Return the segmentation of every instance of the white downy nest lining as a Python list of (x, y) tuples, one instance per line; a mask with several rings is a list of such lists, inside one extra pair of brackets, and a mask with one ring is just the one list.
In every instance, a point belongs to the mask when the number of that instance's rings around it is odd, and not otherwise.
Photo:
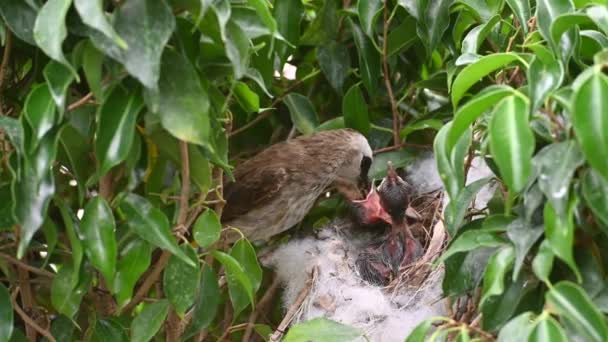
[[(412, 205), (421, 216), (411, 228), (426, 248), (424, 256), (406, 268), (401, 276), (386, 287), (372, 285), (362, 280), (356, 271), (355, 262), (360, 251), (372, 241), (373, 235), (353, 228), (348, 220), (336, 220), (312, 236), (301, 239), (293, 239), (262, 259), (265, 265), (274, 268), (284, 288), (283, 305), (288, 309), (314, 273), (311, 289), (294, 319), (295, 323), (323, 317), (361, 329), (371, 341), (402, 341), (421, 321), (433, 317), (447, 315), (446, 304), (442, 298), (441, 284), (443, 277), (443, 267), (433, 269), (430, 265), (445, 247), (447, 236), (440, 218), (442, 209), (447, 203), (440, 181), (433, 156), (429, 152), (407, 168), (407, 181), (414, 186), (416, 194), (412, 196)], [(481, 158), (475, 158), (470, 169), (467, 184), (492, 174)], [(485, 187), (478, 195), (473, 205), (478, 209), (484, 208), (494, 193), (494, 187)]]

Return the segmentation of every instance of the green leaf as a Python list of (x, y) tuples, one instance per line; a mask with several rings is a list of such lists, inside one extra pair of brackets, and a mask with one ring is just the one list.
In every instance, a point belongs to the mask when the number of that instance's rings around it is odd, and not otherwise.
[(123, 307), (130, 299), (132, 295), (134, 287), (142, 274), (149, 268), (151, 261), (152, 248), (146, 241), (139, 239), (133, 239), (124, 246), (120, 253), (120, 258), (117, 264), (116, 273), (113, 292), (115, 293), (117, 303), (119, 307)]
[(258, 112), (260, 108), (260, 103), (259, 96), (253, 91), (243, 82), (237, 82), (234, 88), (234, 94), (237, 101), (243, 110), (247, 112)]
[(319, 65), (323, 73), (332, 87), (338, 94), (342, 94), (344, 82), (348, 75), (351, 64), (350, 55), (346, 46), (335, 41), (332, 41), (317, 47), (317, 52), (316, 54)]
[(515, 281), (518, 277), (526, 257), (531, 248), (544, 232), (543, 225), (533, 226), (525, 220), (521, 218), (517, 218), (508, 225), (507, 230), (507, 235), (514, 245), (516, 254), (513, 273), (513, 281)]
[(345, 342), (352, 341), (364, 335), (363, 332), (356, 328), (346, 325), (324, 318), (318, 318), (297, 324), (291, 327), (283, 340), (285, 342), (302, 342), (313, 341), (336, 342)]
[(117, 321), (101, 319), (96, 321), (90, 340), (87, 340), (87, 342), (103, 342), (107, 341), (120, 342), (127, 342), (128, 338), (125, 329)]
[[(298, 46), (300, 35), (300, 25), (301, 19), (304, 13), (304, 8), (301, 1), (283, 0), (275, 0), (273, 3), (273, 12), (277, 25), (278, 32), (289, 42), (294, 46)], [(285, 60), (293, 49), (283, 42), (278, 42), (278, 43), (275, 49), (280, 57), (282, 62)]]
[(531, 103), (530, 112), (533, 113), (544, 103), (546, 97), (552, 92), (558, 89), (563, 80), (565, 73), (564, 69), (561, 63), (554, 58), (552, 54), (548, 54), (545, 58), (541, 57), (541, 55), (536, 55), (530, 64), (527, 73), (527, 78), (529, 86), (529, 94)]
[(186, 311), (194, 302), (197, 297), (199, 288), (198, 287), (201, 274), (198, 265), (198, 257), (195, 250), (190, 245), (182, 245), (181, 250), (190, 257), (191, 261), (197, 266), (191, 266), (175, 256), (171, 256), (163, 273), (163, 289), (166, 296), (174, 308), (177, 314), (182, 318)]
[(201, 279), (199, 288), (200, 288), (199, 294), (195, 303), (193, 314), (192, 322), (188, 330), (187, 338), (196, 334), (201, 330), (207, 328), (213, 321), (217, 314), (219, 306), (221, 303), (221, 295), (217, 277), (214, 271), (208, 264), (203, 266)]
[(133, 231), (143, 239), (156, 246), (169, 251), (191, 266), (196, 265), (187, 254), (180, 249), (171, 233), (168, 220), (164, 213), (158, 209), (152, 206), (148, 200), (138, 195), (128, 192), (120, 202), (119, 207), (129, 226)]
[(550, 341), (561, 342), (559, 341), (565, 342), (569, 341), (563, 329), (555, 319), (550, 316), (546, 316), (545, 318), (536, 323), (528, 338), (528, 341), (533, 342), (541, 342)]
[(504, 181), (511, 191), (516, 192), (520, 192), (525, 186), (532, 171), (532, 166), (531, 159), (534, 152), (534, 148), (535, 144), (533, 132), (530, 128), (528, 120), (528, 103), (520, 97), (515, 96), (511, 96), (504, 99), (498, 104), (493, 113), (489, 126), (492, 155), (497, 164)]
[(370, 129), (371, 125), (368, 110), (368, 106), (358, 84), (354, 84), (347, 92), (342, 101), (342, 108), (344, 120), (346, 126), (355, 129), (365, 135), (367, 135)]
[(98, 50), (95, 47), (90, 41), (87, 41), (84, 46), (83, 51), (83, 71), (88, 84), (97, 101), (101, 102), (103, 100), (102, 77), (102, 71), (104, 55)]
[(480, 81), (484, 77), (496, 70), (506, 66), (514, 62), (518, 62), (522, 64), (527, 68), (527, 63), (518, 55), (514, 53), (497, 53), (485, 56), (474, 63), (468, 65), (459, 72), (451, 87), (452, 91), (451, 97), (454, 108), (456, 108), (461, 100), (469, 89), (476, 83)]
[(30, 91), (26, 99), (24, 107), (24, 114), (25, 118), (30, 125), (33, 131), (33, 141), (31, 149), (35, 148), (42, 137), (53, 128), (56, 122), (56, 110), (51, 93), (46, 84), (39, 84)]
[(385, 177), (387, 172), (387, 162), (390, 160), (395, 168), (404, 167), (415, 160), (417, 155), (415, 151), (405, 149), (402, 150), (386, 152), (375, 155), (369, 170), (368, 175), (370, 179), (380, 179)]
[[(163, 50), (169, 39), (175, 27), (175, 18), (170, 9), (164, 1), (152, 0), (131, 0), (119, 6), (114, 15), (114, 27), (118, 35), (123, 38), (129, 49), (120, 48), (112, 39), (107, 38), (104, 34), (96, 31), (91, 33), (92, 41), (99, 50), (124, 65), (128, 73), (137, 79), (147, 88), (156, 89), (159, 82), (160, 67)], [(132, 19), (139, 18), (139, 20)]]
[(513, 246), (508, 245), (503, 247), (490, 258), (486, 267), (484, 277), (484, 281), (481, 300), (480, 301), (481, 307), (490, 297), (502, 294), (504, 290), (505, 275), (511, 268), (515, 259), (515, 250)]
[(74, 75), (70, 71), (70, 70), (63, 65), (54, 61), (51, 61), (44, 67), (43, 74), (52, 96), (59, 111), (63, 113), (66, 101), (66, 93), (69, 86), (74, 79)]
[(426, 48), (427, 54), (427, 58), (430, 58), (431, 54), (435, 49), (441, 40), (442, 36), (449, 26), (449, 8), (452, 3), (452, 0), (440, 0), (428, 1), (418, 1), (418, 14), (419, 14), (417, 31), (420, 38)]
[(522, 30), (525, 37), (528, 33), (528, 26), (527, 24), (531, 16), (530, 5), (530, 0), (506, 0), (506, 2), (519, 21)]
[(482, 322), (482, 328), (487, 331), (498, 331), (510, 321), (514, 315), (518, 313), (537, 297), (536, 291), (538, 291), (538, 280), (528, 277), (520, 277), (516, 280), (512, 281), (507, 276), (503, 293), (500, 295), (492, 297), (485, 301), (481, 309), (481, 313), (484, 318)]
[(572, 123), (576, 137), (579, 142), (584, 155), (590, 165), (602, 175), (606, 179), (608, 179), (608, 78), (598, 70), (586, 75), (582, 74), (578, 80), (581, 82), (575, 90), (572, 101), (572, 110), (571, 117)]
[(577, 331), (584, 333), (591, 341), (604, 341), (608, 340), (608, 329), (606, 325), (605, 317), (599, 312), (585, 292), (577, 285), (568, 281), (562, 281), (549, 290), (546, 295), (546, 301), (553, 307), (554, 307), (561, 316), (571, 322), (576, 327)]
[(544, 240), (541, 244), (537, 253), (532, 263), (532, 268), (535, 275), (541, 280), (546, 283), (550, 283), (549, 281), (549, 277), (553, 267), (554, 255), (551, 249), (549, 240)]
[(0, 282), (0, 340), (5, 341), (9, 341), (13, 331), (13, 309), (10, 294), (7, 288)]
[(103, 0), (74, 0), (75, 6), (83, 22), (90, 27), (103, 33), (107, 37), (115, 42), (121, 49), (127, 49), (128, 47), (127, 43), (118, 35), (106, 17), (103, 7)]
[(379, 12), (383, 7), (382, 1), (378, 0), (361, 0), (357, 2), (357, 9), (359, 20), (364, 32), (371, 38), (369, 39), (374, 39), (374, 28), (375, 20)]
[(133, 143), (134, 134), (137, 115), (143, 106), (143, 102), (137, 91), (129, 92), (122, 87), (116, 86), (105, 100), (99, 110), (99, 121), (96, 132), (95, 149), (96, 157), (100, 164), (97, 176), (100, 177), (106, 174), (110, 169), (126, 159)]
[(20, 39), (32, 45), (36, 45), (33, 34), (33, 30), (36, 19), (38, 13), (38, 9), (25, 1), (0, 1), (0, 14), (3, 20), (11, 31)]
[(277, 29), (277, 24), (270, 11), (267, 0), (247, 0), (248, 4), (254, 8), (259, 16), (267, 27), (274, 33)]
[(551, 26), (558, 16), (565, 13), (570, 13), (574, 11), (573, 5), (570, 0), (538, 0), (536, 7), (536, 14), (538, 29), (541, 34), (556, 53), (561, 56), (563, 62), (567, 62), (575, 49), (575, 44), (576, 36), (574, 31), (569, 32), (558, 41), (554, 41), (551, 34)]
[(60, 133), (59, 142), (66, 156), (69, 163), (65, 166), (69, 167), (74, 175), (77, 182), (78, 190), (79, 194), (78, 199), (79, 204), (83, 203), (86, 192), (86, 181), (90, 173), (92, 173), (92, 166), (89, 160), (90, 152), (90, 147), (87, 138), (80, 133), (74, 126), (68, 124), (64, 126)]
[(2, 115), (4, 116), (0, 116), (0, 127), (4, 133), (9, 139), (18, 154), (23, 155), (24, 153), (24, 136), (23, 127), (21, 123), (18, 119), (6, 116)]
[(426, 342), (426, 336), (432, 328), (434, 323), (432, 319), (426, 319), (417, 325), (406, 338), (405, 342)]
[(171, 50), (166, 50), (163, 56), (161, 76), (158, 91), (148, 93), (147, 102), (158, 101), (158, 107), (153, 106), (153, 110), (160, 117), (162, 126), (174, 136), (179, 139), (192, 143), (209, 147), (210, 128), (209, 115), (209, 101), (207, 93), (202, 87), (196, 70), (185, 57)]
[(290, 93), (284, 98), (284, 103), (288, 106), (293, 124), (302, 134), (307, 135), (312, 134), (317, 126), (319, 125), (317, 114), (312, 104), (308, 98), (297, 93)]
[(85, 252), (92, 265), (99, 270), (106, 280), (110, 288), (112, 288), (116, 269), (117, 249), (115, 235), (115, 223), (111, 208), (103, 198), (96, 196), (86, 205), (80, 227), (80, 231)]
[(532, 319), (533, 321), (534, 315), (532, 312), (525, 312), (510, 320), (500, 331), (498, 335), (497, 342), (522, 341), (527, 341), (529, 335), (533, 328)]
[(75, 328), (75, 326), (71, 319), (63, 315), (58, 315), (58, 317), (52, 322), (51, 327), (51, 333), (54, 338), (58, 341), (72, 341), (73, 335)]
[(193, 230), (193, 234), (194, 238), (198, 245), (204, 248), (209, 248), (213, 244), (219, 240), (221, 232), (221, 223), (219, 218), (215, 212), (211, 209), (207, 209), (198, 217), (194, 224)]
[(439, 174), (449, 196), (452, 199), (456, 198), (460, 192), (464, 187), (464, 159), (469, 149), (471, 142), (471, 135), (470, 130), (466, 133), (461, 135), (453, 149), (447, 149), (447, 135), (451, 128), (452, 122), (443, 126), (436, 135), (433, 146)]
[(590, 19), (602, 30), (605, 35), (608, 35), (608, 10), (605, 6), (599, 5), (591, 6), (586, 9), (586, 12)]
[(585, 25), (592, 24), (591, 20), (586, 14), (582, 13), (563, 13), (556, 17), (554, 21), (551, 23), (550, 27), (551, 41), (557, 44), (561, 39), (564, 33), (575, 28), (580, 25)]
[(249, 278), (254, 294), (259, 289), (262, 279), (262, 270), (258, 262), (255, 250), (251, 244), (247, 239), (239, 239), (233, 246), (230, 251), (230, 255), (242, 266), (246, 274)]
[[(482, 24), (477, 26), (467, 33), (467, 34), (462, 42), (462, 48), (461, 46), (462, 55), (471, 54), (476, 55), (480, 47), (488, 35), (500, 19), (500, 15), (496, 15), (486, 22)], [(458, 65), (458, 62), (455, 63)]]
[[(64, 225), (70, 244), (72, 256), (72, 270), (80, 270), (83, 257), (84, 254), (81, 242), (77, 235), (78, 227), (78, 220), (74, 214), (62, 200), (55, 199), (54, 203), (58, 208), (64, 222)], [(71, 288), (75, 288), (79, 281), (79, 272), (72, 272), (73, 274), (70, 283)]]
[[(302, 35), (299, 41), (299, 45), (321, 45), (328, 42), (330, 40), (337, 38), (338, 28), (338, 24), (336, 20), (338, 16), (337, 5), (337, 1), (332, 0), (330, 1), (324, 1), (320, 10), (315, 18)], [(301, 15), (294, 18), (294, 19), (299, 21)]]
[(370, 40), (352, 20), (346, 19), (349, 21), (355, 43), (359, 57), (359, 71), (365, 87), (370, 95), (372, 96), (376, 93), (377, 81), (380, 76), (380, 56)]
[(65, 57), (62, 50), (62, 44), (67, 36), (67, 31), (65, 23), (66, 16), (73, 0), (49, 0), (41, 8), (36, 19), (33, 31), (34, 39), (39, 47), (51, 58), (64, 65), (73, 73), (74, 77), (78, 80), (79, 78), (74, 68), (70, 64)]
[(570, 267), (580, 281), (581, 277), (573, 256), (574, 231), (573, 214), (577, 200), (571, 200), (569, 206), (567, 216), (566, 218), (560, 218), (549, 201), (545, 205), (544, 212), (545, 234), (546, 238), (553, 253)]
[(482, 247), (498, 247), (503, 245), (507, 242), (503, 237), (499, 236), (495, 230), (468, 230), (459, 235), (449, 246), (448, 248), (435, 263), (438, 264), (443, 262), (452, 256), (458, 253), (470, 251)]
[(458, 196), (449, 202), (444, 213), (447, 229), (451, 236), (455, 236), (463, 221), (471, 203), (474, 199), (478, 192), (493, 179), (490, 177), (486, 177), (478, 180), (466, 186), (463, 191), (459, 192)]
[(234, 317), (237, 317), (249, 304), (254, 305), (254, 291), (250, 280), (241, 264), (230, 255), (219, 251), (213, 251), (212, 254), (225, 268), (226, 276), (230, 297), (234, 311)]
[(416, 34), (416, 22), (414, 18), (408, 15), (397, 27), (390, 30), (388, 34), (387, 51), (388, 56), (390, 57), (404, 49), (406, 49), (416, 42), (418, 38)]
[(600, 225), (606, 234), (608, 234), (608, 181), (604, 178), (596, 171), (590, 168), (585, 174), (582, 183), (582, 194), (585, 202), (602, 224)]
[(584, 160), (576, 141), (572, 140), (568, 140), (563, 142), (552, 144), (544, 148), (535, 155), (533, 162), (538, 174), (538, 183), (539, 187), (548, 199), (558, 215), (562, 218), (566, 218), (568, 204), (570, 183), (576, 169), (582, 165)]
[[(87, 293), (92, 280), (92, 274), (84, 269), (81, 271), (73, 269), (71, 265), (65, 263), (53, 279), (51, 286), (51, 302), (54, 308), (60, 313), (71, 319), (73, 319), (77, 312), (79, 311), (81, 302), (85, 294)], [(79, 282), (76, 286), (72, 286), (72, 280), (75, 274), (79, 276)]]
[(408, 125), (401, 129), (400, 134), (401, 139), (404, 140), (413, 132), (420, 130), (432, 129), (436, 131), (442, 128), (444, 124), (442, 120), (436, 119), (425, 119), (423, 120), (417, 121)]
[(131, 326), (131, 341), (136, 342), (146, 342), (151, 340), (156, 334), (162, 326), (169, 311), (169, 302), (165, 299), (163, 299), (151, 304), (146, 305), (138, 316), (133, 319)]

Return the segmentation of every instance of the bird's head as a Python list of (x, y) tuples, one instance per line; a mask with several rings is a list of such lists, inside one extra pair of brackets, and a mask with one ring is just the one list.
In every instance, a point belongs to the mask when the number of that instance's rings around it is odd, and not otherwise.
[(381, 206), (386, 210), (394, 223), (404, 220), (405, 216), (405, 212), (407, 208), (409, 200), (408, 191), (409, 193), (409, 184), (406, 182), (398, 175), (391, 162), (389, 160), (388, 165), (387, 176), (382, 181), (378, 188), (378, 193)]
[(365, 189), (369, 188), (369, 184), (368, 173), (372, 163), (373, 157), (373, 152), (366, 138), (361, 134), (353, 130), (349, 130), (351, 133), (349, 144), (350, 153), (348, 154), (348, 158), (344, 165), (340, 168), (337, 174), (337, 177), (351, 182), (357, 184), (360, 188)]

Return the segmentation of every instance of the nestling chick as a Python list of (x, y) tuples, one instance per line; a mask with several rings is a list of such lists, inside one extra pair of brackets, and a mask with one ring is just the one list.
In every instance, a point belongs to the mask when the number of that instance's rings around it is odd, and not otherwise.
[[(227, 202), (223, 210), (222, 221), (225, 225), (240, 229), (249, 240), (266, 240), (288, 229), (301, 221), (310, 210), (319, 196), (332, 184), (351, 201), (360, 197), (358, 187), (367, 183), (367, 175), (372, 159), (372, 151), (365, 137), (351, 128), (320, 132), (310, 136), (300, 137), (271, 146), (252, 158), (237, 166), (234, 172), (235, 181), (224, 185), (224, 198)], [(236, 236), (229, 236), (227, 240), (234, 240)]]

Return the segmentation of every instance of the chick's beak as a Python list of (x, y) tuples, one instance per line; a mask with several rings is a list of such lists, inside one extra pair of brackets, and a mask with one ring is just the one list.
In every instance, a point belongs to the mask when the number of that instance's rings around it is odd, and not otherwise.
[(397, 181), (397, 180), (399, 177), (396, 171), (393, 166), (392, 162), (388, 160), (387, 165), (387, 179), (390, 185), (391, 184), (395, 184)]
[(361, 200), (355, 200), (351, 202), (360, 208), (361, 212), (361, 220), (366, 224), (371, 224), (383, 221), (389, 224), (392, 224), (392, 220), (390, 216), (387, 211), (385, 211), (380, 202), (380, 198), (374, 186), (372, 186), (370, 191), (365, 199)]

